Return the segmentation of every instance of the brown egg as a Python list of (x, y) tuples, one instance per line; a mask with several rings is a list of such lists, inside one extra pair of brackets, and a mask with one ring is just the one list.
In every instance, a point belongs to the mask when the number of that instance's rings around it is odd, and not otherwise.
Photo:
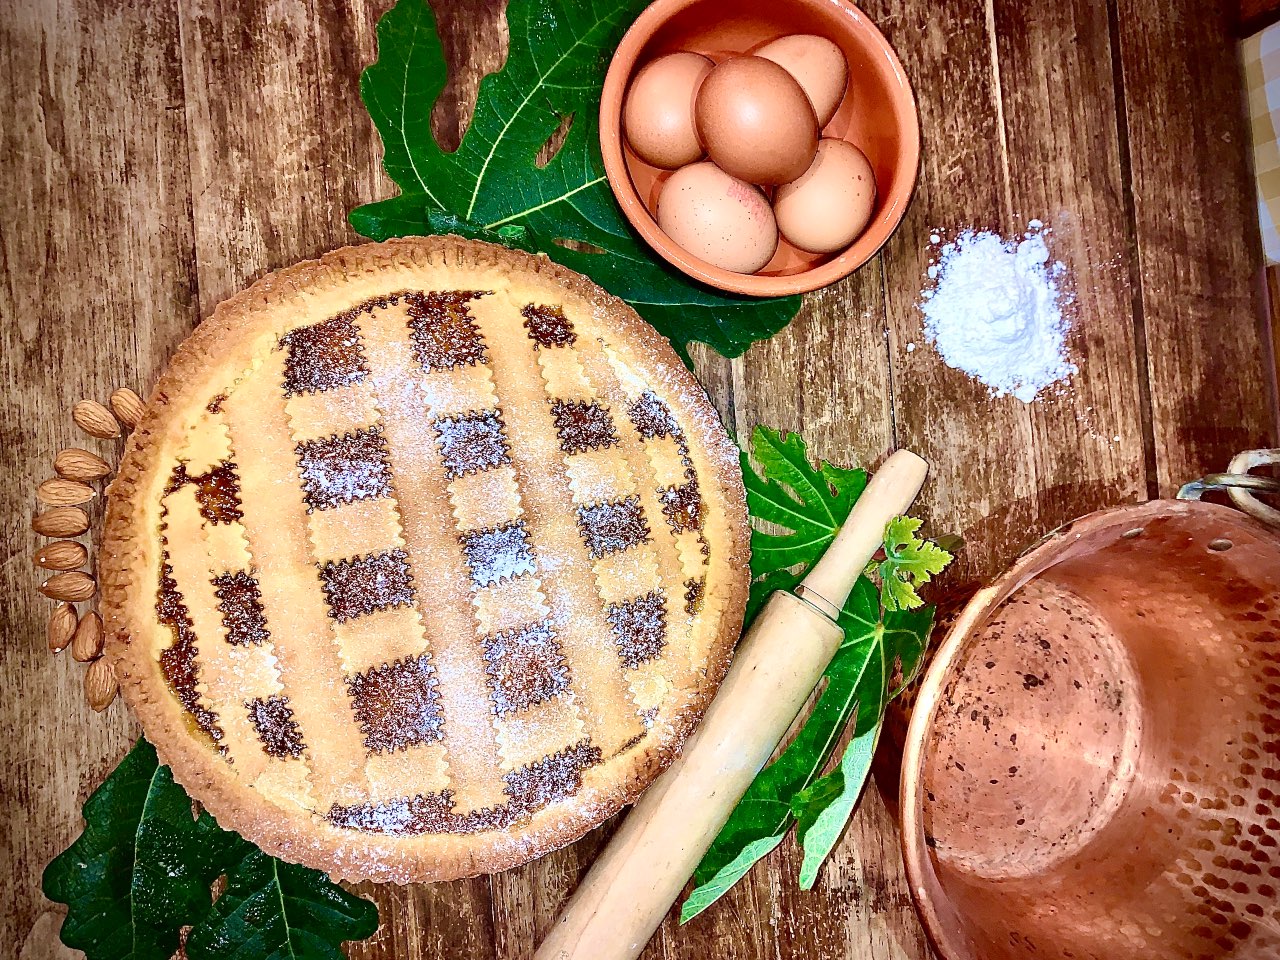
[(739, 273), (754, 273), (766, 265), (777, 247), (777, 227), (768, 200), (758, 187), (731, 176), (712, 163), (705, 161), (683, 167), (674, 173), (664, 185), (658, 200), (657, 218), (660, 228), (686, 252), (717, 267)]
[(673, 169), (700, 159), (704, 153), (694, 125), (694, 104), (700, 85), (713, 68), (713, 62), (697, 53), (677, 52), (659, 58), (645, 65), (632, 81), (623, 110), (623, 125), (628, 143), (641, 159), (657, 167)]
[(747, 56), (727, 60), (715, 67), (703, 82), (696, 101), (695, 118), (698, 131), (711, 159), (728, 174), (754, 184), (783, 184), (800, 176), (813, 160), (818, 137), (818, 123), (812, 107), (801, 86), (785, 69), (761, 57)]
[(833, 42), (823, 37), (810, 34), (798, 34), (779, 38), (755, 50), (754, 55), (771, 60), (786, 69), (797, 81), (808, 97), (815, 112), (820, 127), (825, 127), (835, 113), (845, 93), (848, 81), (848, 64), (841, 49)]
[(825, 138), (819, 142), (813, 165), (796, 181), (777, 187), (773, 208), (779, 232), (794, 246), (813, 253), (829, 253), (845, 249), (863, 232), (874, 211), (876, 192), (873, 170), (866, 156), (855, 146), (842, 140)]

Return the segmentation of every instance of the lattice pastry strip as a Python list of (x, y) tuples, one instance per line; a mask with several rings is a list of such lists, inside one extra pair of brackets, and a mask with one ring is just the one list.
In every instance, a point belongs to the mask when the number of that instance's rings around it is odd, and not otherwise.
[[(641, 713), (653, 707), (654, 685), (637, 687), (635, 669), (664, 655), (666, 632), (673, 622), (666, 610), (667, 601), (660, 571), (663, 556), (653, 545), (649, 518), (657, 515), (651, 510), (646, 515), (629, 462), (618, 463), (621, 440), (616, 411), (598, 399), (598, 391), (579, 360), (572, 322), (561, 309), (551, 316), (561, 336), (538, 343), (538, 358), (561, 451), (565, 456), (580, 534), (593, 562), (598, 595), (604, 603), (621, 665), (626, 669), (631, 698)], [(543, 308), (527, 304), (521, 312), (529, 318)], [(642, 623), (638, 612), (642, 611), (649, 619)]]
[[(235, 648), (228, 642), (207, 556), (202, 550), (184, 549), (170, 554), (171, 577), (186, 609), (196, 638), (195, 665), (198, 671), (196, 689), (203, 705), (217, 715), (219, 727), (223, 734), (220, 744), (240, 775), (253, 781), (269, 760), (240, 695), (223, 695), (240, 687), (269, 695), (281, 692), (270, 653), (258, 648), (259, 657), (245, 658), (246, 675), (236, 676), (236, 664), (232, 658)], [(166, 537), (175, 542), (191, 545), (202, 543), (205, 522), (201, 516), (195, 487), (184, 485), (164, 497)]]
[[(486, 688), (485, 666), (480, 645), (459, 642), (460, 638), (477, 635), (477, 622), (467, 613), (471, 606), (468, 572), (446, 487), (448, 477), (433, 424), (438, 417), (473, 411), (477, 403), (494, 407), (483, 362), (483, 345), (472, 341), (465, 356), (448, 365), (449, 355), (430, 354), (424, 358), (433, 362), (426, 369), (409, 333), (412, 316), (403, 304), (375, 308), (360, 314), (355, 322), (365, 343), (384, 433), (394, 464), (393, 485), (416, 491), (412, 501), (401, 500), (399, 506), (406, 553), (414, 570), (430, 571), (430, 588), (417, 590), (414, 601), (434, 652), (433, 669), (449, 680), (436, 688), (439, 700), (441, 745), (449, 767), (451, 799), (461, 810), (497, 807), (507, 800), (500, 771), (501, 756), (489, 703), (475, 693)], [(406, 390), (404, 369), (422, 368)]]
[(392, 800), (400, 797), (438, 793), (450, 787), (450, 778), (445, 747), (440, 741), (417, 743), (400, 750), (371, 755), (365, 765), (370, 787), (370, 798), (373, 802)]
[(519, 519), (522, 514), (518, 482), (513, 468), (508, 462), (487, 470), (462, 474), (450, 482), (448, 490), (453, 512), (459, 531), (495, 528)]
[(320, 806), (349, 801), (367, 793), (362, 737), (342, 682), (341, 662), (308, 536), (308, 510), (282, 391), (285, 358), (280, 351), (267, 356), (258, 376), (248, 378), (223, 404), (241, 477), (244, 506), (242, 520), (259, 575), (260, 601), (268, 630), (273, 623), (288, 624), (288, 642), (277, 641), (275, 647), (281, 681), (297, 723), (310, 746), (312, 792)]
[[(611, 634), (594, 581), (591, 558), (576, 526), (576, 505), (565, 481), (565, 456), (551, 415), (527, 417), (507, 425), (507, 436), (528, 513), (527, 529), (536, 554), (554, 556), (554, 569), (542, 569), (539, 573), (559, 645), (569, 670), (588, 739), (608, 758), (644, 732), (615, 653), (597, 640)], [(538, 354), (564, 348), (541, 343), (535, 352), (532, 342), (529, 350), (509, 349), (495, 354), (491, 362), (494, 384), (503, 403), (534, 410), (545, 403), (546, 394)], [(523, 335), (520, 307), (505, 296), (494, 296), (474, 305), (473, 316), (485, 339), (513, 341)]]
[(576, 698), (570, 690), (560, 695), (530, 706), (520, 712), (500, 717), (498, 723), (499, 741), (501, 745), (504, 771), (510, 771), (536, 762), (563, 749), (565, 745), (580, 742), (586, 738), (586, 730)]
[[(680, 583), (682, 569), (669, 526), (665, 521), (654, 466), (629, 420), (632, 403), (599, 344), (587, 338), (580, 338), (574, 347), (585, 375), (594, 387), (598, 405), (607, 405), (611, 413), (616, 441), (614, 449), (624, 462), (618, 473), (628, 473), (637, 492), (629, 501), (636, 504), (646, 523), (646, 535), (643, 541), (651, 547), (648, 555), (655, 563), (658, 587), (634, 594), (627, 602), (613, 601), (608, 608), (611, 625), (621, 658), (630, 671), (658, 655), (666, 658), (669, 672), (682, 679), (690, 678), (693, 667), (684, 652), (686, 643), (666, 643), (666, 635), (687, 629), (689, 621), (679, 616), (681, 599), (660, 585)], [(639, 692), (629, 671), (629, 680), (634, 698)]]
[[(688, 592), (702, 593), (710, 559), (702, 533), (706, 511), (685, 436), (669, 408), (653, 395), (615, 351), (592, 343), (585, 365), (593, 374), (610, 383), (609, 392), (628, 407), (627, 423), (624, 435), (633, 454), (638, 449), (649, 465), (641, 484), (646, 502), (656, 509), (664, 535), (658, 542), (669, 548), (663, 558), (682, 572), (683, 593), (672, 597), (667, 612), (672, 621), (687, 624), (687, 636), (694, 636), (695, 618), (706, 614), (700, 601), (690, 602)], [(687, 652), (686, 673), (676, 673), (685, 683), (695, 684), (705, 650), (692, 650), (687, 644), (679, 645)]]
[[(448, 483), (449, 501), (471, 575), (476, 616), (504, 774), (564, 748), (563, 730), (573, 731), (572, 743), (582, 739), (583, 727), (575, 702), (565, 691), (568, 675), (537, 574), (537, 556), (527, 541), (520, 487), (492, 380), (483, 379), (484, 391), (466, 399), (465, 412), (434, 418), (432, 424)], [(530, 717), (554, 720), (560, 725), (534, 742), (534, 754), (528, 752)], [(504, 626), (493, 629), (494, 609), (503, 611)], [(512, 613), (528, 607), (527, 619), (515, 619)]]
[(566, 459), (566, 469), (574, 502), (578, 506), (626, 499), (637, 494), (638, 490), (631, 472), (617, 469), (615, 456), (608, 450), (592, 450), (579, 453)]
[[(441, 741), (444, 720), (438, 697), (438, 680), (419, 611), (393, 487), (390, 452), (381, 426), (374, 379), (368, 377), (355, 386), (289, 398), (288, 405), (308, 501), (311, 543), (334, 623), (334, 638), (346, 675), (347, 690), (363, 735), (367, 756), (365, 771), (374, 797), (387, 798), (409, 792), (438, 791), (447, 783), (448, 769)], [(358, 394), (360, 419), (342, 420), (343, 407), (313, 403), (312, 396)], [(307, 396), (302, 424), (291, 416)]]
[(353, 502), (338, 509), (312, 511), (308, 517), (310, 536), (316, 562), (322, 565), (356, 556), (368, 555), (405, 546), (396, 501), (390, 497)]
[(573, 351), (562, 347), (549, 346), (539, 349), (537, 359), (550, 396), (567, 401), (579, 400), (588, 402), (594, 399), (594, 393), (581, 365)]
[(478, 632), (483, 636), (499, 633), (546, 620), (551, 614), (540, 580), (534, 575), (526, 575), (514, 579), (506, 583), (478, 588), (474, 591), (473, 602)]
[(378, 412), (371, 383), (367, 379), (350, 385), (315, 392), (295, 393), (287, 397), (285, 406), (294, 438), (299, 442), (359, 431), (378, 423)]

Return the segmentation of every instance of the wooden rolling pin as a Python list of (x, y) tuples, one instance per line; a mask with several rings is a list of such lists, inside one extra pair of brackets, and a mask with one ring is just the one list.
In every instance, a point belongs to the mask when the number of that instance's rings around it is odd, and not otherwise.
[(633, 960), (638, 957), (744, 792), (769, 758), (813, 690), (844, 637), (835, 620), (858, 577), (882, 542), (888, 520), (909, 510), (928, 473), (925, 461), (908, 451), (898, 451), (878, 470), (830, 547), (793, 594), (781, 591), (772, 595), (740, 643), (732, 665), (703, 720), (672, 766), (645, 792), (586, 876), (535, 956), (535, 960)]

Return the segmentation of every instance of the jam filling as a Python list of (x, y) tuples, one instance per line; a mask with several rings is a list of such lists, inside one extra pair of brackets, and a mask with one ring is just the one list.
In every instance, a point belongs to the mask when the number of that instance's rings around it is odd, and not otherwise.
[(474, 585), (481, 588), (535, 571), (534, 557), (526, 528), (523, 521), (517, 521), (499, 527), (472, 531), (459, 537)]
[(362, 430), (301, 443), (296, 446), (305, 498), (309, 511), (316, 509), (329, 509), (355, 501), (387, 497), (392, 494), (392, 481), (386, 442), (380, 427), (375, 426)]
[(540, 623), (488, 636), (481, 641), (489, 682), (494, 713), (499, 715), (520, 710), (553, 697), (568, 688), (569, 674), (550, 621)]
[(703, 504), (696, 480), (691, 480), (682, 485), (666, 488), (658, 492), (663, 511), (668, 523), (676, 534), (691, 530), (701, 530), (703, 523)]
[(374, 306), (382, 305), (387, 301), (377, 301), (311, 326), (297, 328), (281, 337), (280, 345), (288, 351), (285, 363), (284, 384), (286, 396), (324, 391), (362, 382), (368, 375), (369, 370), (365, 360), (362, 342), (354, 322), (355, 315)]
[(270, 696), (265, 698), (256, 698), (247, 702), (248, 712), (265, 752), (274, 757), (283, 758), (297, 758), (306, 748), (287, 696)]
[(182, 596), (178, 590), (166, 552), (163, 559), (157, 596), (156, 611), (159, 622), (169, 627), (174, 635), (174, 643), (159, 655), (161, 670), (171, 690), (198, 727), (216, 743), (220, 743), (224, 735), (218, 724), (216, 714), (201, 705), (198, 689), (199, 673), (195, 632)]
[(568, 454), (575, 454), (591, 450), (608, 448), (618, 444), (618, 439), (611, 416), (607, 408), (597, 403), (568, 402), (556, 400), (553, 404), (551, 410), (558, 435), (561, 450)]
[(238, 645), (249, 644), (260, 644), (270, 637), (265, 618), (258, 581), (247, 571), (236, 571), (215, 576), (212, 581), (219, 604), (227, 642)]
[(336, 826), (363, 832), (402, 836), (448, 833), (467, 834), (506, 829), (554, 803), (575, 795), (581, 788), (583, 771), (601, 762), (601, 750), (584, 741), (505, 775), (504, 791), (510, 800), (496, 807), (460, 813), (453, 812), (453, 791), (348, 806), (334, 805), (326, 818)]
[(669, 436), (681, 438), (682, 432), (674, 416), (668, 407), (653, 392), (647, 391), (630, 408), (629, 417), (641, 437), (645, 439), (664, 438)]
[(238, 522), (243, 516), (239, 495), (240, 487), (235, 462), (223, 461), (206, 473), (195, 475), (189, 474), (185, 463), (178, 463), (165, 490), (166, 496), (175, 492), (186, 484), (195, 485), (197, 503), (200, 514), (205, 521), (215, 524)]
[(579, 508), (577, 520), (581, 537), (593, 560), (633, 547), (650, 540), (650, 529), (645, 519), (639, 497), (633, 496), (623, 500), (601, 503)]
[(436, 419), (433, 424), (447, 477), (451, 479), (511, 463), (509, 448), (504, 434), (500, 411), (492, 410)]
[(426, 654), (415, 657), (408, 657), (347, 678), (346, 682), (357, 720), (364, 735), (364, 744), (370, 753), (385, 753), (417, 744), (441, 739), (443, 718), (439, 699), (437, 674)]
[(487, 362), (486, 348), (482, 337), (471, 317), (468, 303), (488, 294), (492, 291), (444, 291), (429, 293), (412, 293), (404, 295), (408, 310), (412, 344), (416, 358), (426, 372)]
[(570, 346), (576, 342), (577, 336), (571, 323), (565, 316), (561, 306), (528, 304), (521, 310), (522, 314), (525, 318), (524, 326), (537, 347), (549, 347)]
[(610, 605), (607, 609), (607, 616), (613, 631), (619, 657), (625, 667), (632, 668), (659, 656), (666, 643), (667, 628), (665, 598), (661, 591), (656, 590), (632, 600)]
[(685, 584), (685, 612), (693, 617), (702, 611), (705, 599), (706, 577), (686, 579)]
[(327, 563), (320, 569), (322, 584), (328, 603), (330, 616), (341, 623), (379, 610), (409, 605), (414, 597), (413, 582), (405, 551), (401, 549), (394, 550)]

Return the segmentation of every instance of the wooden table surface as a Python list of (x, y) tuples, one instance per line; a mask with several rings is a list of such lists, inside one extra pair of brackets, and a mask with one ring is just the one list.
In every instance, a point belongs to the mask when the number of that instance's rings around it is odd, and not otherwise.
[[(912, 447), (935, 465), (920, 507), (934, 532), (962, 532), (968, 544), (949, 579), (955, 588), (995, 573), (1037, 535), (1096, 507), (1173, 493), (1181, 482), (1222, 467), (1237, 449), (1276, 444), (1272, 346), (1266, 323), (1239, 63), (1225, 16), (1196, 0), (863, 0), (862, 6), (894, 43), (917, 89), (925, 143), (919, 187), (903, 224), (879, 257), (846, 281), (813, 295), (790, 328), (733, 362), (700, 352), (699, 372), (720, 409), (740, 432), (757, 422), (802, 431), (817, 455), (875, 466), (894, 446)], [(389, 0), (8, 0), (0, 20), (0, 270), (3, 479), (3, 663), (0, 890), (0, 943), (26, 960), (63, 955), (54, 935), (61, 916), (38, 892), (42, 866), (80, 830), (79, 806), (138, 734), (120, 702), (99, 717), (82, 704), (80, 666), (43, 648), (47, 610), (29, 560), (34, 489), (58, 448), (81, 441), (67, 414), (73, 402), (127, 383), (145, 393), (178, 343), (219, 301), (269, 270), (358, 239), (344, 222), (350, 207), (393, 192), (379, 168), (379, 142), (357, 96), (357, 74), (374, 56), (374, 24)], [(1052, 225), (1052, 250), (1073, 276), (1071, 353), (1081, 369), (1066, 393), (1031, 404), (994, 399), (923, 346), (918, 303), (933, 230), (971, 226), (1017, 233), (1035, 216)], [(682, 930), (669, 918), (646, 958), (922, 958), (928, 953), (904, 880), (893, 819), (874, 788), (812, 893), (796, 889), (797, 851), (789, 840), (716, 907)], [(436, 886), (363, 888), (380, 903), (384, 924), (376, 939), (349, 950), (355, 958), (526, 958), (608, 832), (608, 826), (567, 849), (502, 875)], [(439, 0), (444, 49), (457, 70), (434, 116), (442, 136), (457, 139), (481, 75), (502, 63), (507, 32), (498, 0)]]

